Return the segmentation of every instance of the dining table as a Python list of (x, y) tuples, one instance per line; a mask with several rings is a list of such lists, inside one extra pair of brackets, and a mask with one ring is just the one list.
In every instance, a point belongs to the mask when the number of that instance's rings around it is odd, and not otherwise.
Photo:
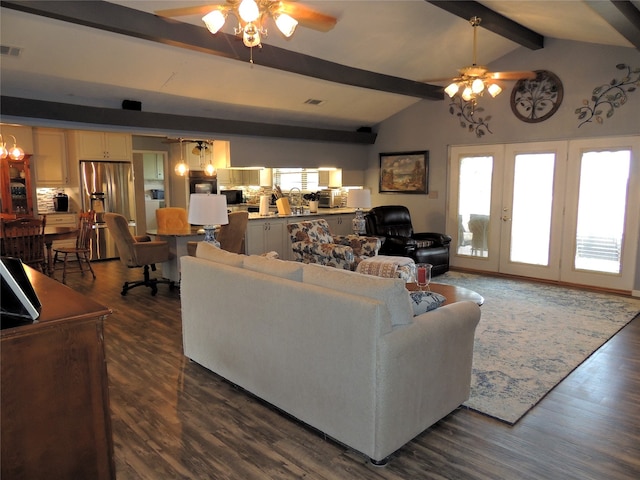
[(180, 258), (188, 254), (188, 250), (187, 246), (189, 242), (200, 241), (204, 238), (204, 231), (198, 227), (192, 227), (183, 230), (149, 229), (146, 232), (147, 235), (154, 237), (158, 240), (167, 241), (169, 245), (170, 253), (170, 259), (162, 264), (162, 271), (163, 277), (173, 280), (178, 286), (180, 281)]

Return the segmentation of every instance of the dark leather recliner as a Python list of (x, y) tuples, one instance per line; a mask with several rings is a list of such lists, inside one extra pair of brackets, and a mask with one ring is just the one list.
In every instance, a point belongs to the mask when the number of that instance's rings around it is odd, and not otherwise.
[(442, 274), (449, 270), (449, 253), (451, 237), (445, 234), (432, 232), (414, 233), (409, 211), (406, 207), (394, 205), (392, 206), (380, 206), (372, 208), (365, 216), (367, 235), (382, 237), (383, 242), (378, 254), (382, 255), (411, 257), (417, 263), (428, 263), (433, 265), (432, 274), (433, 276)]

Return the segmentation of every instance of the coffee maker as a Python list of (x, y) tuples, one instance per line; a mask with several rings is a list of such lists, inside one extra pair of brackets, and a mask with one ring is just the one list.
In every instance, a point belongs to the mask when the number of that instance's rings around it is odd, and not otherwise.
[(61, 193), (57, 193), (53, 198), (54, 212), (67, 212), (69, 207), (69, 199), (67, 194)]

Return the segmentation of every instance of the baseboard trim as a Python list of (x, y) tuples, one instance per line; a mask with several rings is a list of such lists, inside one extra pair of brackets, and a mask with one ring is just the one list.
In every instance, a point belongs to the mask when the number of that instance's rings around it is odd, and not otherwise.
[(631, 291), (631, 295), (632, 297), (636, 297), (640, 298), (640, 290), (633, 290)]

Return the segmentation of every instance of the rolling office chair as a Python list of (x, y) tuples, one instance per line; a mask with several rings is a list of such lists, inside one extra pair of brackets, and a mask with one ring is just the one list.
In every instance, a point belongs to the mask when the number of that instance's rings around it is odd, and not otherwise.
[(156, 209), (156, 215), (157, 229), (159, 232), (163, 231), (176, 233), (177, 232), (182, 232), (189, 233), (191, 230), (191, 226), (188, 221), (188, 216), (186, 208), (176, 207), (164, 207)]
[(130, 231), (127, 219), (123, 215), (112, 213), (105, 213), (104, 217), (107, 227), (114, 237), (121, 262), (129, 268), (144, 268), (144, 279), (133, 282), (124, 282), (121, 295), (126, 295), (129, 290), (138, 286), (150, 287), (152, 296), (156, 296), (158, 284), (165, 283), (169, 285), (170, 289), (174, 289), (174, 282), (167, 279), (150, 278), (149, 270), (156, 271), (156, 263), (168, 261), (170, 257), (169, 244), (164, 241), (151, 241), (148, 236), (133, 236)]

